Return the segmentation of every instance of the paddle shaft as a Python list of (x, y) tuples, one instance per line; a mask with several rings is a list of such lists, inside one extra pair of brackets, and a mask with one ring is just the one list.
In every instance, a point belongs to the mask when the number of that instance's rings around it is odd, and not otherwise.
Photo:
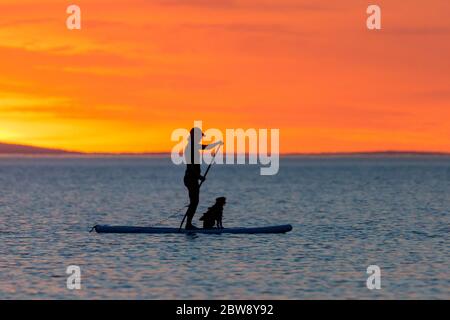
[[(211, 162), (208, 166), (203, 177), (204, 178), (199, 185), (199, 190), (205, 180), (208, 173), (214, 161), (217, 154), (220, 149), (221, 145), (219, 145), (219, 146), (214, 154), (213, 158)], [(187, 211), (184, 216), (180, 225), (179, 230), (180, 231), (187, 216)]]

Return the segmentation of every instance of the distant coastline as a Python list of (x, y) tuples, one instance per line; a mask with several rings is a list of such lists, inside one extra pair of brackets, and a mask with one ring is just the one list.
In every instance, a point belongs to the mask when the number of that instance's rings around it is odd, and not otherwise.
[[(118, 153), (96, 152), (83, 152), (59, 149), (17, 144), (4, 143), (0, 143), (0, 156), (7, 157), (20, 156), (24, 156), (28, 157), (33, 156), (47, 156), (70, 157), (146, 157), (150, 156), (161, 157), (170, 156), (170, 152), (143, 152), (139, 153), (127, 152)], [(404, 157), (427, 156), (450, 156), (450, 153), (442, 152), (405, 151), (385, 150), (387, 151), (374, 151), (352, 152), (329, 152), (307, 153), (283, 153), (279, 155), (282, 157)]]
[(360, 157), (383, 156), (387, 157), (414, 156), (450, 156), (450, 153), (442, 152), (437, 152), (415, 151), (366, 151), (362, 152), (333, 152), (311, 153), (285, 153), (281, 155), (287, 157), (291, 156), (294, 157), (298, 156), (305, 157), (355, 157), (362, 156)]
[(60, 149), (48, 148), (33, 146), (18, 144), (0, 143), (0, 154), (5, 155), (61, 155), (78, 154), (80, 155), (84, 153), (79, 152), (62, 150)]

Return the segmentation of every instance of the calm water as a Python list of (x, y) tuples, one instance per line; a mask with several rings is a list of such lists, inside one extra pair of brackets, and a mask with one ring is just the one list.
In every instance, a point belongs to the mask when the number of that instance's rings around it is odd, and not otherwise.
[[(392, 299), (433, 298), (450, 299), (449, 213), (450, 209), (450, 158), (404, 158), (390, 159), (296, 158), (282, 159), (279, 174), (275, 176), (260, 176), (258, 166), (214, 166), (202, 190), (200, 212), (213, 202), (215, 197), (224, 195), (229, 199), (224, 215), (224, 226), (257, 226), (291, 223), (295, 229), (286, 235), (103, 235), (87, 232), (95, 224), (150, 225), (180, 210), (186, 203), (186, 191), (181, 182), (184, 169), (170, 164), (169, 160), (161, 158), (102, 158), (69, 159), (41, 158), (0, 158), (0, 180), (2, 188), (0, 199), (0, 299), (50, 298), (171, 299), (285, 298), (290, 299), (345, 298)], [(82, 290), (66, 290), (66, 268), (69, 264), (81, 266)], [(374, 263), (382, 269), (381, 290), (366, 289), (366, 267)], [(181, 213), (162, 225), (177, 226), (182, 217)]]

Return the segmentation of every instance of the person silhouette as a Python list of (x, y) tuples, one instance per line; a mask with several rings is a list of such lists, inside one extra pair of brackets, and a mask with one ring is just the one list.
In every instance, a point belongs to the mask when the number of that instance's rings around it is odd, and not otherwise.
[(199, 201), (200, 186), (198, 181), (203, 181), (206, 179), (201, 175), (200, 158), (200, 150), (208, 150), (224, 143), (220, 140), (208, 145), (200, 144), (204, 134), (200, 128), (194, 127), (190, 131), (188, 142), (184, 151), (185, 162), (186, 164), (186, 169), (183, 181), (188, 190), (189, 200), (189, 205), (186, 214), (187, 219), (185, 228), (189, 230), (192, 229), (199, 229), (192, 224), (192, 220), (195, 214)]

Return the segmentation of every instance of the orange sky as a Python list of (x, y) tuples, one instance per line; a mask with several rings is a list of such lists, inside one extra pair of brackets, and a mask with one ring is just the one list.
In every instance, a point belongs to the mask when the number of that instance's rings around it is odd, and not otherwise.
[[(0, 141), (84, 151), (115, 152), (169, 151), (175, 143), (169, 140), (173, 129), (191, 126), (194, 120), (203, 120), (204, 128), (280, 128), (280, 147), (282, 152), (334, 152), (380, 150), (450, 151), (450, 0), (373, 1), (351, 0), (341, 1), (319, 0), (93, 0), (72, 2), (60, 0), (0, 0)], [(382, 31), (366, 30), (366, 7), (374, 2), (382, 7)], [(82, 9), (82, 31), (66, 30), (66, 7), (74, 2)]]

